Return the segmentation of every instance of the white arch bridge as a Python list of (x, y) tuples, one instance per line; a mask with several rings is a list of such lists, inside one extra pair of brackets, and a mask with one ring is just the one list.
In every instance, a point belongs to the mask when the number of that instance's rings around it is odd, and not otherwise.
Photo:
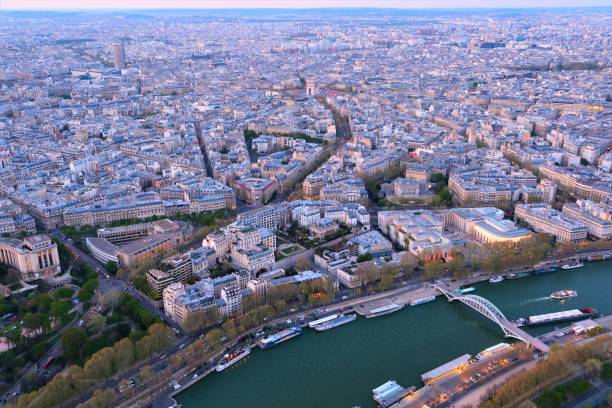
[(463, 303), (491, 320), (501, 328), (505, 337), (509, 337), (517, 339), (530, 345), (544, 353), (549, 352), (549, 346), (537, 338), (532, 336), (508, 320), (500, 310), (490, 301), (480, 296), (474, 295), (464, 295), (458, 294), (450, 288), (446, 287), (441, 283), (437, 283), (432, 286), (445, 295), (450, 302), (455, 301), (459, 301)]

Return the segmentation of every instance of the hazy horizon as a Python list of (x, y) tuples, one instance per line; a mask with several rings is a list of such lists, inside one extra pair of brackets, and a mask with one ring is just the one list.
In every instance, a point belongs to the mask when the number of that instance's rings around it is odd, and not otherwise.
[(173, 1), (163, 0), (102, 0), (81, 1), (74, 0), (0, 0), (0, 10), (104, 10), (121, 9), (125, 10), (148, 9), (262, 9), (269, 8), (292, 9), (325, 8), (385, 8), (408, 9), (452, 9), (475, 8), (491, 9), (518, 8), (547, 8), (612, 6), (612, 0), (593, 0), (587, 1), (565, 0), (534, 0), (497, 1), (493, 4), (485, 0), (413, 0), (409, 1), (395, 0), (384, 0), (375, 2), (364, 0), (320, 0), (296, 1), (289, 4), (282, 0), (177, 0)]

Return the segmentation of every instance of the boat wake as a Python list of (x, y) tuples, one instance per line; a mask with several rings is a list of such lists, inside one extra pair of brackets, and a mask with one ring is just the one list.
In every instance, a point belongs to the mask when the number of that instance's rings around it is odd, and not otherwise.
[(541, 302), (549, 299), (549, 297), (544, 296), (546, 297), (541, 297), (527, 300), (520, 303), (520, 305), (523, 305), (531, 303)]

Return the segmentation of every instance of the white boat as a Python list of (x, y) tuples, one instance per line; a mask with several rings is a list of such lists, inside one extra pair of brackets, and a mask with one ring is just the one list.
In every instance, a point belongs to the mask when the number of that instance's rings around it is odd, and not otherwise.
[(461, 294), (464, 294), (472, 292), (476, 290), (474, 287), (469, 287), (465, 288), (458, 288), (456, 291)]
[(372, 309), (369, 312), (365, 317), (367, 318), (371, 318), (380, 316), (395, 312), (400, 310), (404, 308), (404, 304), (398, 305), (400, 304), (398, 304), (393, 303), (388, 305)]
[(489, 278), (489, 283), (499, 283), (503, 281), (504, 281), (504, 277), (500, 276), (496, 276), (498, 277), (494, 277), (490, 279)]
[(477, 359), (482, 359), (486, 357), (490, 356), (500, 351), (505, 350), (511, 346), (507, 343), (500, 343), (496, 345), (495, 345), (484, 350), (477, 354)]
[(342, 314), (331, 320), (326, 321), (312, 327), (317, 331), (321, 332), (346, 324), (353, 322), (357, 318), (356, 314), (352, 314), (344, 315)]
[(577, 296), (577, 292), (573, 290), (567, 289), (565, 290), (557, 291), (552, 293), (550, 296), (551, 299), (560, 300), (566, 299), (573, 298)]
[(331, 321), (339, 317), (339, 315), (337, 314), (333, 314), (319, 319), (314, 320), (308, 323), (309, 328), (313, 329), (317, 326), (326, 322)]
[(410, 302), (410, 306), (416, 306), (436, 300), (436, 296), (432, 296), (434, 295), (430, 296), (429, 296), (416, 299)]
[(239, 350), (235, 352), (227, 354), (221, 359), (215, 369), (218, 372), (220, 372), (231, 366), (250, 354), (251, 351), (249, 347), (244, 348)]
[(567, 270), (572, 269), (580, 268), (584, 266), (584, 264), (580, 262), (579, 262), (575, 264), (566, 264), (562, 266), (561, 265), (561, 269)]

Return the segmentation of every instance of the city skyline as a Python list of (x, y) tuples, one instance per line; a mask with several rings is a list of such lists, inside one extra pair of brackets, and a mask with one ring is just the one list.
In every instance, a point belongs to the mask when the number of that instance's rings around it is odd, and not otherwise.
[[(8, 408), (220, 407), (313, 408), (351, 407), (432, 408), (560, 407), (560, 396), (566, 408), (601, 407), (611, 402), (612, 299), (606, 289), (612, 287), (612, 7), (574, 8), (578, 0), (498, 0), (493, 4), (482, 0), (382, 0), (374, 4), (361, 0), (300, 0), (287, 5), (279, 0), (105, 0), (0, 0), (0, 362), (0, 406)], [(612, 1), (588, 0), (592, 6)]]
[(526, 0), (508, 1), (504, 0), (493, 3), (483, 0), (463, 0), (459, 1), (443, 0), (423, 1), (385, 0), (374, 3), (366, 0), (311, 0), (288, 3), (282, 0), (232, 0), (228, 1), (214, 0), (182, 0), (170, 2), (166, 0), (132, 0), (128, 2), (116, 0), (110, 0), (104, 1), (96, 0), (85, 2), (74, 0), (61, 0), (50, 2), (46, 0), (2, 0), (0, 4), (0, 10), (62, 10), (69, 9), (73, 10), (118, 9), (252, 9), (269, 8), (292, 9), (325, 8), (386, 8), (409, 9), (455, 9), (478, 8), (488, 9), (509, 8), (546, 8), (569, 7), (601, 7), (612, 6), (611, 1), (603, 0), (577, 1), (573, 0), (544, 0), (532, 1)]

